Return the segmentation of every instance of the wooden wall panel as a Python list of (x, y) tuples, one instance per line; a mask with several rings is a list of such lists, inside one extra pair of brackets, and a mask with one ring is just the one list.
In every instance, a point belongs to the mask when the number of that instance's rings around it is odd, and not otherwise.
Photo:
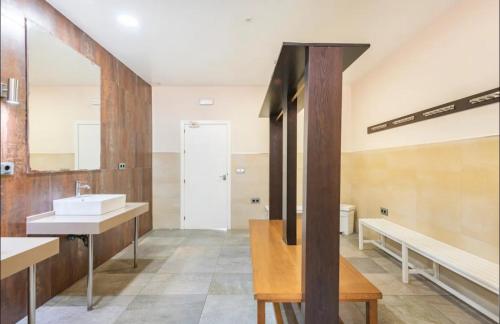
[[(15, 175), (1, 177), (1, 223), (0, 232), (2, 236), (26, 236), (26, 216), (51, 210), (53, 199), (74, 195), (74, 184), (77, 179), (89, 182), (94, 193), (126, 193), (129, 201), (144, 201), (152, 203), (152, 141), (151, 86), (139, 77), (46, 2), (42, 0), (2, 0), (1, 5), (1, 82), (12, 76), (20, 81), (20, 106), (12, 106), (1, 101), (1, 160), (16, 162)], [(101, 171), (69, 172), (30, 174), (26, 172), (28, 165), (28, 151), (25, 137), (26, 121), (25, 37), (24, 22), (26, 17), (68, 44), (101, 67), (101, 130), (102, 138)], [(37, 301), (40, 305), (86, 275), (87, 259), (87, 250), (80, 241), (69, 241), (61, 236), (59, 254), (40, 264), (37, 269), (38, 283)], [(27, 270), (1, 281), (1, 323), (13, 323), (26, 315)], [(95, 266), (99, 265), (131, 243), (133, 236), (133, 223), (129, 222), (96, 237)], [(140, 217), (140, 234), (152, 229), (152, 216), (150, 212)], [(125, 162), (128, 169), (121, 171), (117, 170), (118, 162)]]

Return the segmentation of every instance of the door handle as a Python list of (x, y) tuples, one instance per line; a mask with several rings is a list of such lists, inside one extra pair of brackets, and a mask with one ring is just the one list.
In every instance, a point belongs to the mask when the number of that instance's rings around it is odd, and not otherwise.
[(223, 175), (221, 175), (220, 178), (224, 181), (226, 181), (227, 177), (227, 175), (225, 174)]

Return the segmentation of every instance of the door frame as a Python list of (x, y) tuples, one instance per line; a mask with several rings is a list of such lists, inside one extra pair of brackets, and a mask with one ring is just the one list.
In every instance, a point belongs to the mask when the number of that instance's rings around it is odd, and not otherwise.
[(184, 184), (185, 172), (184, 164), (185, 156), (185, 135), (184, 130), (185, 126), (192, 125), (225, 125), (227, 134), (227, 145), (228, 149), (227, 156), (227, 166), (228, 170), (227, 179), (227, 191), (228, 195), (227, 208), (228, 209), (227, 230), (231, 229), (231, 126), (230, 121), (224, 120), (181, 120), (180, 125), (180, 171), (180, 197), (181, 201), (180, 206), (180, 228), (185, 230), (184, 210), (185, 212), (185, 182)]
[[(80, 170), (79, 165), (79, 126), (82, 125), (96, 125), (100, 126), (101, 125), (100, 121), (75, 121), (74, 124), (74, 164), (75, 170)], [(102, 149), (100, 146), (100, 152), (99, 169), (95, 170), (99, 170), (101, 166), (101, 159)]]

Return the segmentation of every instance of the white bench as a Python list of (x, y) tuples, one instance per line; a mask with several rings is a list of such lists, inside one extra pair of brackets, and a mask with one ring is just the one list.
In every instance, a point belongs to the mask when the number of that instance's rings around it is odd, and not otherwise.
[[(402, 281), (408, 284), (409, 274), (418, 274), (423, 276), (470, 305), (490, 318), (498, 323), (499, 319), (498, 315), (492, 312), (463, 294), (449, 286), (439, 279), (439, 267), (441, 266), (448, 269), (498, 295), (499, 293), (499, 265), (447, 244), (384, 219), (368, 219), (364, 218), (359, 220), (359, 249), (362, 250), (365, 243), (369, 243), (376, 246), (392, 256), (402, 262)], [(433, 262), (433, 268), (431, 273), (424, 269), (419, 269), (408, 261), (408, 250), (413, 251), (429, 259)], [(401, 256), (385, 246), (385, 238), (387, 238), (401, 244)], [(380, 235), (380, 240), (364, 240), (364, 228), (370, 229), (376, 232)]]

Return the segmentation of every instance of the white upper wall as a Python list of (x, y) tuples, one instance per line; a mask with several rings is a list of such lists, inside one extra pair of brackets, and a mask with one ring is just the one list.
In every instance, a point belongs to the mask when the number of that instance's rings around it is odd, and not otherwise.
[(453, 140), (499, 134), (499, 103), (463, 112), (368, 135), (366, 130), (368, 126), (420, 110), (428, 108), (499, 86), (499, 0), (466, 0), (459, 4), (419, 33), (395, 53), (385, 59), (383, 63), (361, 79), (352, 84), (352, 141), (350, 150), (356, 151)]
[[(269, 119), (258, 117), (267, 88), (258, 86), (240, 87), (234, 87), (153, 87), (153, 152), (180, 152), (180, 121), (185, 120), (227, 120), (231, 122), (231, 133), (232, 153), (269, 153)], [(348, 147), (350, 140), (350, 89), (346, 86), (343, 90), (343, 132), (342, 143), (343, 147)], [(298, 151), (303, 152), (303, 110), (298, 115)], [(215, 100), (214, 106), (200, 106), (198, 100), (202, 98), (211, 98)], [(300, 97), (299, 102), (299, 109), (303, 104)]]
[[(180, 121), (185, 120), (227, 120), (231, 122), (231, 140), (233, 153), (262, 153), (268, 151), (269, 133), (269, 126), (268, 119), (258, 117), (267, 87), (251, 86), (249, 87), (153, 87), (152, 93), (153, 107), (153, 152), (180, 152)], [(211, 98), (215, 100), (214, 106), (200, 106), (198, 100), (202, 98)]]

